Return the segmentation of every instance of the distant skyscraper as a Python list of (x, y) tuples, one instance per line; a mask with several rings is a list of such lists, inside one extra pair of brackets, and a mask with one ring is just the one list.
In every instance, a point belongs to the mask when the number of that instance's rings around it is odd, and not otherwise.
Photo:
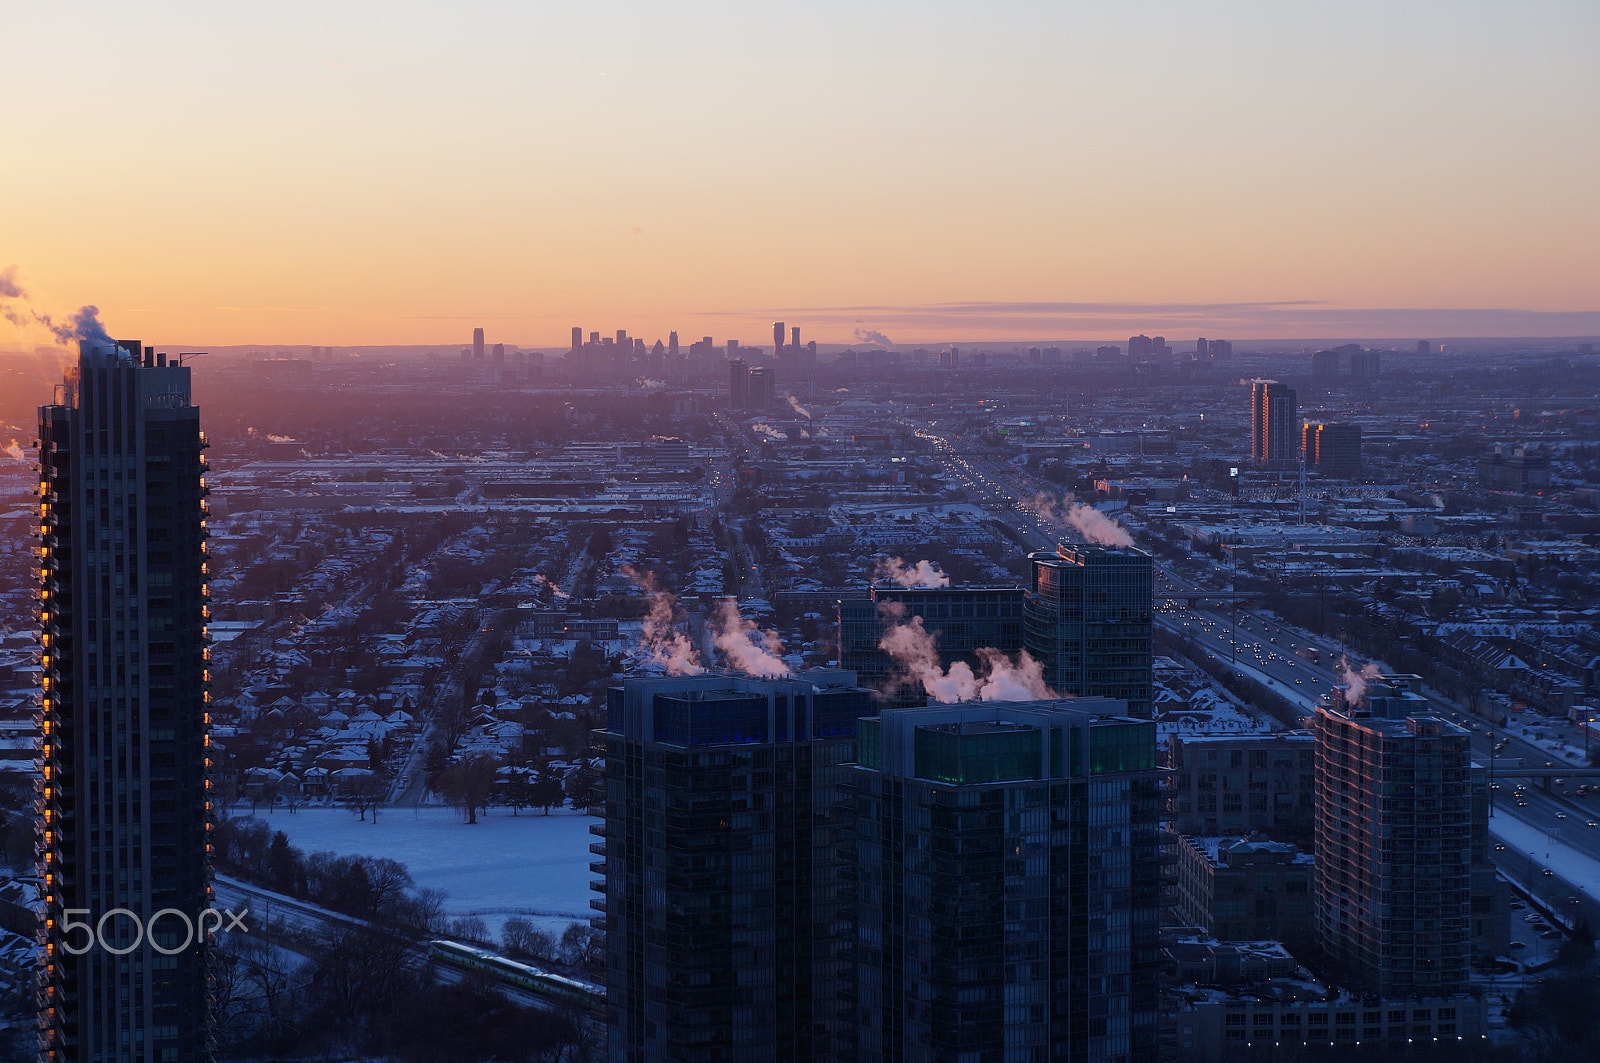
[(583, 331), (580, 325), (571, 327), (571, 350), (576, 351), (581, 349), (583, 345)]
[(474, 361), (483, 361), (485, 354), (485, 337), (483, 328), (479, 327), (473, 330), (472, 352)]
[(504, 344), (498, 343), (492, 347), (492, 359), (495, 364), (500, 365), (504, 365), (506, 350)]
[(1338, 384), (1340, 375), (1340, 352), (1335, 350), (1323, 350), (1313, 354), (1311, 362), (1311, 386), (1321, 388), (1331, 388)]
[(1359, 351), (1351, 353), (1350, 366), (1350, 375), (1352, 382), (1358, 386), (1367, 387), (1376, 384), (1380, 377), (1381, 355), (1376, 351)]
[(1153, 342), (1151, 338), (1142, 334), (1130, 337), (1128, 344), (1128, 358), (1133, 359), (1145, 359), (1151, 357)]
[(41, 850), (45, 879), (45, 946), (38, 1019), (43, 1058), (54, 1063), (202, 1061), (208, 1059), (208, 930), (190, 932), (210, 902), (208, 829), (203, 448), (197, 409), (190, 401), (190, 372), (133, 341), (82, 342), (78, 367), (68, 370), (62, 403), (40, 408), (42, 713)]
[(736, 410), (746, 409), (750, 405), (749, 382), (749, 371), (745, 362), (738, 358), (728, 359), (727, 365), (729, 377), (729, 407)]
[(676, 331), (669, 332), (668, 347), (668, 355), (674, 359), (678, 358), (679, 352), (679, 337)]
[(839, 1059), (865, 1061), (1054, 1060), (1082, 1063), (1149, 1063), (1157, 1058), (1160, 871), (1158, 816), (1160, 772), (1156, 765), (1154, 723), (1127, 718), (1116, 700), (1080, 699), (891, 709), (860, 722), (854, 785), (854, 890), (854, 989), (841, 1022)]
[(757, 410), (767, 410), (776, 404), (776, 383), (774, 370), (769, 366), (754, 366), (747, 370), (747, 404), (749, 408)]
[(1128, 714), (1148, 719), (1152, 712), (1152, 558), (1135, 547), (1110, 547), (1062, 543), (1057, 552), (1037, 552), (1029, 555), (1032, 571), (1030, 592), (1024, 602), (1023, 646), (1042, 665), (1044, 678), (1051, 688), (1066, 696), (1116, 698), (1126, 702)]
[(1300, 428), (1296, 392), (1286, 385), (1276, 382), (1258, 382), (1252, 387), (1253, 461), (1262, 465), (1294, 463), (1298, 457)]
[(1427, 340), (1418, 340), (1416, 344), (1416, 353), (1422, 355), (1427, 355), (1431, 353), (1431, 343)]
[(785, 324), (782, 322), (774, 322), (773, 326), (774, 346), (774, 357), (775, 363), (782, 360), (784, 352), (785, 340)]
[(1380, 681), (1369, 684), (1360, 707), (1320, 707), (1313, 718), (1317, 743), (1315, 808), (1316, 916), (1322, 948), (1357, 986), (1389, 999), (1458, 994), (1468, 990), (1472, 907), (1473, 792), (1467, 731), (1432, 716), (1425, 700)]
[(1203, 359), (1209, 356), (1208, 344), (1206, 337), (1199, 337), (1196, 342), (1196, 355), (1197, 359)]
[(840, 838), (837, 807), (858, 718), (872, 712), (870, 697), (847, 671), (813, 671), (789, 679), (769, 680), (713, 675), (628, 680), (609, 693), (606, 728), (596, 734), (605, 749), (604, 894), (609, 1063), (701, 1063), (713, 1060), (829, 1061), (829, 1034), (840, 991), (838, 871)]
[(1231, 341), (1214, 339), (1209, 341), (1208, 346), (1210, 355), (1213, 359), (1222, 358), (1231, 358), (1233, 351), (1233, 346)]

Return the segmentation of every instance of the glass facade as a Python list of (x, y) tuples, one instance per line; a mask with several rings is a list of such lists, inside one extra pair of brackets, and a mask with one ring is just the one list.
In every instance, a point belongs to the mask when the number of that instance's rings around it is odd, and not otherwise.
[(841, 779), (854, 750), (854, 720), (870, 710), (870, 693), (850, 685), (848, 672), (816, 672), (785, 681), (703, 676), (628, 681), (610, 692), (607, 730), (598, 735), (606, 750), (603, 901), (607, 949), (608, 1060), (618, 1063), (722, 1063), (828, 1059), (840, 979), (838, 880)]
[[(852, 820), (844, 869), (852, 927), (850, 978), (837, 1053), (839, 1059), (913, 1061), (1002, 1061), (1065, 1060), (1121, 1063), (1156, 1058), (1157, 925), (1160, 913), (1154, 725), (1070, 709), (1069, 701), (887, 710), (862, 724), (863, 750), (876, 746), (876, 764), (865, 757), (851, 770)], [(1095, 772), (1095, 750), (1113, 751), (1125, 768)], [(1149, 751), (1138, 755), (1127, 742), (1140, 735)]]
[(1065, 696), (1117, 698), (1126, 702), (1128, 715), (1149, 719), (1152, 711), (1152, 564), (1150, 555), (1137, 549), (1062, 545), (1058, 552), (1032, 553), (1032, 588), (1025, 598), (1023, 645), (1042, 666), (1046, 683)]

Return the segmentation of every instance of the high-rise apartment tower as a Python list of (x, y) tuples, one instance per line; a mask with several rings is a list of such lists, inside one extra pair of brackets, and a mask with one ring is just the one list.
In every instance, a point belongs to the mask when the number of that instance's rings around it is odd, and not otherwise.
[(1158, 924), (1161, 910), (1157, 808), (1160, 788), (1153, 723), (1127, 718), (1116, 700), (1080, 699), (889, 709), (859, 724), (849, 892), (854, 918), (851, 1008), (839, 1026), (842, 1059), (907, 1063), (970, 1060), (1069, 1060), (1084, 1063), (1142, 1063), (1156, 1058)]
[(1389, 999), (1455, 995), (1468, 989), (1473, 886), (1474, 802), (1467, 731), (1433, 716), (1422, 698), (1381, 681), (1368, 684), (1360, 705), (1324, 705), (1315, 713), (1315, 913), (1321, 946), (1354, 985)]
[(210, 904), (207, 770), (204, 440), (190, 395), (190, 371), (134, 341), (83, 340), (78, 367), (69, 370), (58, 402), (40, 409), (42, 722), (41, 851), (45, 888), (45, 954), (39, 993), (41, 1058), (56, 1063), (186, 1063), (208, 1059), (207, 923), (193, 929)]
[(1052, 689), (1066, 696), (1116, 698), (1125, 702), (1130, 716), (1149, 718), (1152, 710), (1152, 560), (1150, 554), (1135, 548), (1061, 544), (1057, 552), (1031, 553), (1031, 586), (1024, 602), (1023, 644), (1042, 666), (1044, 678)]
[(1252, 387), (1252, 459), (1262, 466), (1295, 464), (1299, 456), (1300, 432), (1296, 391), (1280, 382), (1262, 381)]
[(841, 921), (837, 898), (840, 786), (853, 752), (857, 719), (872, 712), (870, 697), (846, 671), (813, 671), (788, 679), (767, 680), (717, 675), (628, 680), (609, 692), (607, 726), (596, 735), (605, 748), (605, 802), (603, 902), (606, 935), (609, 1063), (734, 1063), (827, 1060), (843, 970), (837, 951)]

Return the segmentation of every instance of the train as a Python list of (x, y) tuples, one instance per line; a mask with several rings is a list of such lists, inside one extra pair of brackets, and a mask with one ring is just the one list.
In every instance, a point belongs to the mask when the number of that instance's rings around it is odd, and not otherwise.
[(456, 968), (479, 973), (496, 982), (515, 987), (549, 1000), (588, 1009), (598, 1014), (604, 1014), (605, 991), (602, 986), (549, 972), (531, 965), (510, 960), (485, 949), (448, 940), (433, 940), (428, 943), (431, 960)]

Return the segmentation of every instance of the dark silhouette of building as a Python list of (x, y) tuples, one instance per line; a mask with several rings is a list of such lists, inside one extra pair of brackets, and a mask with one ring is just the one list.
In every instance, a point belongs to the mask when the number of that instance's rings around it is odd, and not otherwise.
[(1166, 789), (1168, 805), (1165, 816), (1176, 833), (1212, 836), (1266, 832), (1278, 838), (1311, 843), (1314, 782), (1314, 738), (1307, 730), (1264, 734), (1174, 735), (1167, 741), (1167, 765), (1171, 770)]
[(749, 407), (749, 372), (746, 363), (741, 358), (731, 358), (727, 363), (729, 378), (729, 399), (728, 404), (731, 409), (742, 410)]
[(1317, 388), (1333, 388), (1339, 383), (1340, 375), (1341, 353), (1336, 350), (1323, 350), (1313, 353), (1311, 363), (1311, 386)]
[(1055, 553), (1044, 551), (1031, 554), (1031, 587), (1024, 600), (1023, 646), (1042, 665), (1045, 682), (1054, 690), (1066, 696), (1115, 698), (1126, 702), (1128, 715), (1149, 719), (1152, 711), (1152, 560), (1150, 554), (1133, 547), (1062, 544)]
[(1432, 349), (1430, 341), (1424, 339), (1416, 341), (1416, 353), (1420, 355), (1431, 355)]
[(1127, 354), (1130, 360), (1147, 359), (1151, 356), (1153, 348), (1153, 342), (1151, 338), (1142, 334), (1130, 337), (1128, 343)]
[(483, 361), (485, 354), (485, 337), (483, 328), (479, 327), (473, 329), (472, 350), (472, 356), (474, 361)]
[(920, 689), (886, 690), (894, 669), (889, 656), (877, 647), (891, 624), (921, 617), (924, 628), (934, 637), (944, 669), (961, 660), (978, 672), (985, 666), (975, 651), (990, 647), (1012, 656), (1022, 648), (1024, 589), (1010, 586), (907, 587), (880, 585), (873, 587), (866, 598), (842, 599), (836, 604), (839, 627), (840, 666), (856, 673), (861, 684), (908, 698), (917, 705), (925, 700)]
[(61, 402), (40, 408), (41, 526), (40, 640), (42, 648), (41, 855), (45, 879), (45, 954), (39, 984), (40, 1058), (65, 1063), (111, 1060), (157, 1063), (209, 1060), (208, 931), (191, 932), (209, 902), (208, 831), (203, 447), (197, 408), (190, 402), (190, 371), (134, 341), (85, 340), (77, 367), (68, 370)]
[(583, 346), (583, 331), (580, 325), (571, 327), (571, 351), (579, 351)]
[(1296, 391), (1279, 382), (1263, 381), (1254, 384), (1252, 390), (1252, 458), (1257, 464), (1268, 467), (1298, 463), (1300, 439)]
[(784, 355), (785, 337), (785, 324), (781, 322), (773, 322), (774, 350), (774, 363), (781, 363)]
[(1380, 377), (1381, 365), (1381, 352), (1366, 350), (1352, 351), (1350, 357), (1350, 376), (1352, 383), (1358, 386), (1367, 387), (1376, 384)]
[(747, 371), (747, 389), (746, 404), (748, 409), (765, 411), (773, 407), (776, 401), (776, 381), (772, 366), (751, 366)]
[(1359, 475), (1362, 466), (1361, 451), (1361, 429), (1359, 425), (1347, 423), (1306, 422), (1303, 432), (1303, 452), (1306, 466), (1330, 477), (1351, 477)]
[(1177, 887), (1171, 915), (1174, 925), (1203, 928), (1210, 936), (1222, 941), (1279, 941), (1302, 951), (1315, 941), (1312, 901), (1313, 857), (1292, 843), (1262, 838), (1199, 836), (1184, 835), (1174, 847), (1177, 864)]
[(1497, 443), (1491, 454), (1478, 462), (1478, 480), (1486, 486), (1522, 493), (1537, 493), (1550, 484), (1550, 460), (1547, 453)]
[(604, 897), (608, 1038), (610, 1063), (702, 1063), (738, 1060), (826, 1060), (842, 981), (838, 879), (841, 840), (838, 809), (845, 766), (853, 757), (857, 719), (872, 712), (870, 696), (847, 671), (810, 671), (792, 679), (766, 680), (717, 675), (628, 680), (609, 692), (606, 728), (596, 734), (605, 751)]
[(1028, 1059), (1142, 1063), (1156, 1059), (1160, 899), (1158, 816), (1159, 783), (1153, 724), (1124, 716), (1122, 704), (1105, 698), (889, 709), (860, 722), (853, 817), (853, 987), (836, 1058), (869, 1061)]
[(1321, 948), (1353, 984), (1387, 999), (1452, 995), (1467, 991), (1471, 956), (1474, 798), (1467, 731), (1432, 716), (1426, 700), (1386, 680), (1369, 683), (1358, 706), (1325, 704), (1316, 711), (1313, 724), (1317, 745), (1315, 812), (1316, 916)]

